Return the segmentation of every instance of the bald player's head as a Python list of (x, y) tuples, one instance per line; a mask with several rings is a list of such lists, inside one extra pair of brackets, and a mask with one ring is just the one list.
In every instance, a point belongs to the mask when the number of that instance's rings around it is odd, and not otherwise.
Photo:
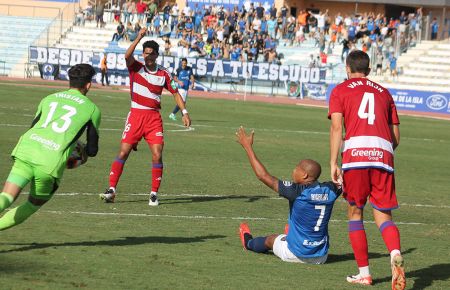
[(310, 183), (315, 181), (320, 177), (321, 171), (321, 167), (319, 163), (313, 160), (309, 159), (303, 159), (305, 160), (301, 160), (294, 170), (292, 175), (293, 179), (294, 182), (297, 183), (301, 184)]

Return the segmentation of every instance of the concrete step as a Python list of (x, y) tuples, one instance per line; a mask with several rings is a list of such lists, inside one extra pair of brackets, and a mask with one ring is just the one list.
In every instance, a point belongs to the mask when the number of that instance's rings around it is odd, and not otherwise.
[(403, 72), (402, 76), (419, 77), (426, 78), (445, 79), (450, 79), (450, 69), (446, 71), (442, 71), (438, 72), (430, 70), (421, 70), (405, 68)]
[(440, 56), (420, 56), (422, 57), (418, 57), (416, 61), (422, 62), (423, 63), (442, 64), (449, 64), (450, 66), (450, 58), (448, 58)]
[(446, 71), (450, 70), (450, 65), (446, 64), (435, 64), (416, 62), (411, 62), (413, 63), (409, 63), (407, 67), (416, 69), (427, 70), (437, 71), (441, 72), (442, 71)]
[(410, 76), (406, 76), (400, 75), (396, 81), (400, 83), (412, 84), (425, 85), (446, 86), (450, 86), (450, 79), (444, 78), (429, 78)]

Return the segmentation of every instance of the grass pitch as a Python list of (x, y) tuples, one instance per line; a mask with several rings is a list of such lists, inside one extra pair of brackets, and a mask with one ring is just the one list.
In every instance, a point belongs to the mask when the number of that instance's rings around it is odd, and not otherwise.
[[(171, 122), (167, 117), (174, 104), (172, 97), (164, 96), (162, 113), (165, 123), (164, 175), (160, 195), (160, 207), (147, 206), (150, 181), (151, 155), (145, 142), (140, 143), (139, 150), (130, 156), (121, 179), (115, 204), (104, 204), (98, 200), (98, 194), (107, 188), (110, 165), (118, 150), (121, 133), (129, 106), (129, 95), (125, 92), (108, 92), (94, 88), (88, 95), (99, 105), (103, 115), (99, 155), (78, 169), (67, 170), (56, 196), (25, 223), (0, 233), (0, 289), (312, 289), (359, 289), (364, 287), (348, 285), (344, 276), (358, 272), (347, 237), (346, 206), (342, 199), (337, 202), (329, 225), (331, 244), (328, 264), (318, 266), (283, 263), (275, 256), (243, 251), (237, 233), (239, 222), (247, 220), (255, 236), (282, 232), (287, 218), (287, 201), (279, 198), (255, 178), (244, 152), (235, 141), (234, 131), (241, 125), (255, 130), (255, 150), (271, 174), (288, 180), (297, 162), (303, 158), (314, 158), (323, 165), (322, 181), (329, 180), (328, 151), (328, 122), (325, 109), (245, 102), (199, 99), (191, 98), (188, 103), (194, 130), (185, 132), (180, 122)], [(450, 259), (449, 178), (450, 122), (401, 116), (401, 143), (396, 153), (396, 171), (397, 191), (401, 207), (393, 213), (400, 230), (406, 266), (408, 289), (450, 289)], [(7, 82), (0, 84), (0, 135), (0, 177), (4, 182), (12, 165), (9, 155), (20, 136), (29, 126), (41, 98), (60, 89), (14, 85)], [(390, 283), (389, 256), (374, 223), (366, 223), (374, 289), (389, 289)], [(370, 222), (372, 217), (369, 205), (365, 219)], [(28, 195), (23, 194), (16, 203), (23, 201)]]

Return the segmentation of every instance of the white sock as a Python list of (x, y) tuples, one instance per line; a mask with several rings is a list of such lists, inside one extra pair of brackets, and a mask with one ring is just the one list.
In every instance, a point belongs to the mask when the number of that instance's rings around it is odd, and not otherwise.
[(115, 194), (116, 190), (115, 187), (111, 187), (108, 189), (112, 189)]
[(359, 273), (361, 277), (365, 277), (370, 276), (369, 266), (364, 266), (366, 267), (359, 267)]
[(157, 195), (157, 192), (151, 191), (150, 195)]
[(401, 254), (400, 250), (396, 249), (394, 250), (393, 250), (390, 252), (391, 262), (396, 255), (401, 255)]

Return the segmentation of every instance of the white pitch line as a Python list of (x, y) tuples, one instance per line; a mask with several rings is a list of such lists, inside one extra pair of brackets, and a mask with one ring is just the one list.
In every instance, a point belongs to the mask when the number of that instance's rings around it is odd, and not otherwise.
[[(198, 194), (159, 194), (159, 196), (168, 198), (173, 197), (203, 197), (208, 198), (206, 197), (221, 198), (232, 198), (237, 195), (218, 195), (204, 194), (206, 195)], [(446, 208), (450, 209), (450, 205), (437, 205), (421, 204), (399, 203), (400, 206), (414, 207), (437, 208)], [(55, 193), (56, 196), (75, 196), (79, 195), (90, 196), (97, 196), (99, 193), (89, 193), (67, 192), (65, 193)], [(118, 195), (131, 196), (148, 196), (150, 193), (121, 193)], [(284, 198), (278, 197), (268, 197), (265, 199), (276, 200), (284, 200)], [(340, 198), (338, 201), (346, 203), (346, 201)], [(248, 196), (248, 198), (252, 198), (254, 196)], [(28, 192), (24, 192), (24, 194), (28, 194)]]
[[(167, 129), (164, 131), (171, 132), (184, 132), (195, 131), (195, 129), (196, 128), (192, 127), (185, 128), (183, 125), (173, 124), (174, 126), (184, 128), (182, 129)], [(25, 127), (29, 128), (31, 126), (29, 125), (11, 124), (4, 123), (0, 123), (0, 126), (7, 127)], [(102, 128), (99, 130), (104, 131), (118, 131), (122, 132), (123, 130), (123, 128)]]
[[(260, 220), (264, 221), (268, 220), (273, 221), (286, 221), (286, 218), (277, 218), (255, 217), (234, 217), (218, 216), (196, 215), (170, 215), (166, 214), (162, 215), (158, 214), (132, 213), (125, 213), (103, 212), (96, 212), (74, 211), (62, 211), (42, 210), (39, 212), (44, 212), (54, 214), (69, 214), (87, 215), (104, 216), (120, 216), (139, 217), (162, 218), (185, 219), (207, 219), (211, 220), (215, 219), (224, 220)], [(395, 223), (398, 225), (426, 226), (435, 225), (439, 226), (441, 225), (450, 226), (450, 224), (432, 224), (413, 222), (404, 222), (396, 221)], [(331, 219), (330, 222), (337, 223), (345, 223), (349, 221), (345, 220), (341, 220)], [(376, 222), (370, 221), (365, 221), (364, 223), (373, 224)]]
[[(304, 134), (327, 135), (330, 133), (328, 132), (316, 131), (294, 130), (279, 129), (257, 128), (248, 128), (253, 129), (257, 131), (272, 132), (289, 133)], [(173, 132), (183, 132), (194, 131), (196, 127), (215, 128), (220, 128), (224, 129), (237, 130), (238, 126), (234, 127), (228, 126), (223, 126), (200, 124), (195, 124), (195, 127), (192, 127), (187, 128), (178, 130), (174, 129), (167, 129), (164, 131)], [(402, 137), (402, 139), (417, 141), (436, 142), (446, 143), (450, 141), (449, 140), (422, 138), (406, 137)], [(30, 125), (11, 124), (5, 123), (0, 123), (0, 126), (9, 127), (29, 127)], [(100, 128), (101, 131), (123, 131), (123, 128)], [(183, 127), (185, 126), (177, 124), (166, 122), (165, 125), (171, 125), (185, 128)], [(120, 120), (124, 120), (123, 118)]]

